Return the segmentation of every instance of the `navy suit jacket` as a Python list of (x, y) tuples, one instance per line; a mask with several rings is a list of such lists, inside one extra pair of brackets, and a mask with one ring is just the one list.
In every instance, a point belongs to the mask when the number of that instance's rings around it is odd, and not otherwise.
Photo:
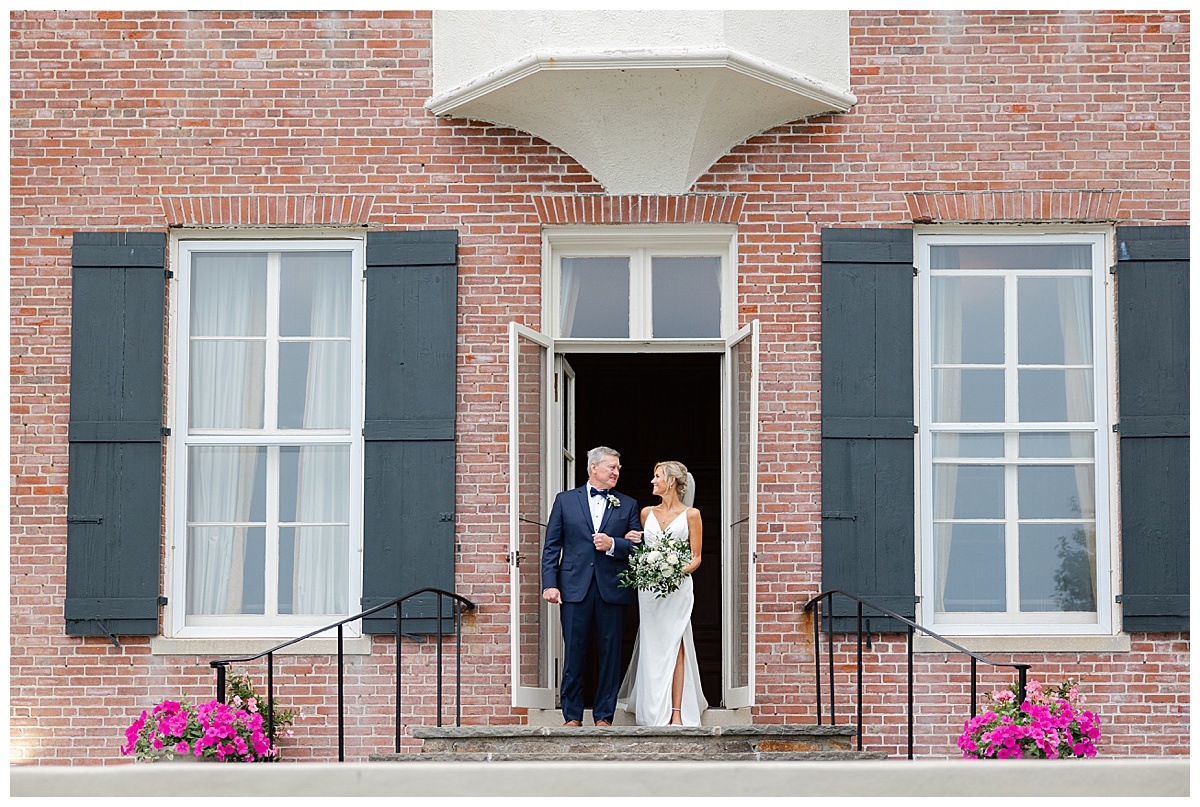
[[(618, 575), (627, 568), (627, 561), (633, 544), (623, 536), (629, 531), (642, 529), (637, 500), (615, 491), (609, 491), (621, 502), (619, 506), (606, 506), (599, 530), (593, 529), (586, 485), (560, 493), (556, 498), (549, 518), (542, 560), (542, 589), (559, 588), (564, 602), (582, 602), (594, 575), (600, 596), (605, 602), (626, 604), (634, 602), (636, 589), (619, 587)], [(613, 557), (596, 550), (591, 537), (597, 530), (614, 538)]]

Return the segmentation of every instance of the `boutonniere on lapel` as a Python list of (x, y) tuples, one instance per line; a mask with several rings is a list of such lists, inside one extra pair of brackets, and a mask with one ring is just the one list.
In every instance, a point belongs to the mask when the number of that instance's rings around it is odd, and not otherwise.
[(606, 497), (607, 503), (609, 508), (616, 508), (620, 507), (620, 502), (618, 498), (613, 494), (609, 493)]

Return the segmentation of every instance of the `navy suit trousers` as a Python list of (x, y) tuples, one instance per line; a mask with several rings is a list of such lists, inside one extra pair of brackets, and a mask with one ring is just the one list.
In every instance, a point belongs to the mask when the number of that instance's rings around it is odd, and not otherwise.
[(599, 594), (597, 585), (593, 579), (583, 600), (576, 603), (563, 603), (560, 607), (565, 649), (561, 695), (561, 703), (564, 720), (582, 720), (584, 707), (583, 694), (584, 667), (589, 640), (594, 626), (600, 663), (592, 719), (612, 721), (621, 679), (621, 645), (626, 609), (626, 605), (605, 602)]

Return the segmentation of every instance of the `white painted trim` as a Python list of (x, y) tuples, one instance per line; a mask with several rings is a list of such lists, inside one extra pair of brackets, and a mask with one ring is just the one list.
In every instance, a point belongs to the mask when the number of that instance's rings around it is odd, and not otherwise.
[(720, 339), (564, 339), (560, 338), (555, 340), (557, 352), (563, 353), (722, 353), (725, 349), (725, 341)]
[[(985, 655), (989, 653), (1126, 653), (1131, 651), (1131, 638), (1127, 633), (1112, 635), (1089, 635), (1067, 634), (1054, 636), (1006, 635), (947, 635), (944, 637), (972, 652)], [(951, 654), (952, 659), (959, 652), (931, 637), (917, 633), (914, 643), (914, 654)]]
[(736, 237), (738, 230), (736, 225), (730, 224), (632, 224), (544, 225), (543, 234), (554, 247), (584, 247), (609, 248), (622, 242), (654, 240), (654, 245), (689, 247), (702, 240), (712, 241), (719, 248), (724, 238)]
[[(152, 637), (150, 646), (151, 656), (198, 656), (211, 658), (245, 656), (257, 654), (271, 646), (270, 641), (262, 638), (253, 639), (243, 638), (184, 638)], [(304, 640), (274, 653), (276, 657), (293, 656), (323, 656), (336, 655), (338, 651), (336, 638), (318, 637)], [(343, 639), (343, 653), (347, 655), (370, 655), (372, 651), (372, 638), (363, 636)]]
[(579, 49), (547, 50), (531, 52), (429, 99), (424, 106), (433, 116), (453, 116), (457, 108), (540, 72), (567, 70), (598, 70), (619, 71), (644, 70), (727, 69), (822, 104), (837, 112), (845, 112), (857, 103), (857, 98), (851, 93), (809, 76), (784, 69), (734, 49), (726, 48), (656, 48), (652, 49), (615, 49), (599, 51)]
[[(1122, 573), (1120, 539), (1121, 535), (1119, 505), (1120, 507), (1119, 436), (1111, 427), (1119, 421), (1117, 385), (1117, 339), (1116, 274), (1107, 270), (1116, 265), (1116, 240), (1115, 227), (1107, 227), (1104, 233), (1104, 256), (1106, 261), (1103, 273), (1103, 296), (1104, 304), (1102, 320), (1106, 345), (1105, 358), (1108, 375), (1105, 430), (1108, 455), (1108, 510), (1110, 522), (1109, 590), (1112, 595), (1122, 591), (1121, 583)], [(1122, 612), (1115, 596), (1111, 596), (1108, 605), (1113, 634), (1128, 639), (1122, 631)]]

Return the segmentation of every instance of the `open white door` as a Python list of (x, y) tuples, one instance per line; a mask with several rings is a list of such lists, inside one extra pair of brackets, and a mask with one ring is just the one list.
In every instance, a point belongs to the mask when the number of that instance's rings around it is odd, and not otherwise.
[(539, 333), (512, 322), (509, 326), (510, 546), (510, 627), (513, 706), (548, 709), (555, 707), (555, 664), (552, 649), (557, 647), (557, 609), (541, 599), (540, 562), (548, 516), (551, 421), (548, 392), (552, 371), (552, 341)]
[(555, 359), (555, 375), (554, 398), (557, 414), (556, 442), (561, 448), (561, 477), (557, 482), (557, 493), (575, 487), (575, 471), (577, 459), (575, 441), (575, 372), (564, 356), (558, 355)]
[(754, 320), (727, 340), (724, 365), (723, 390), (723, 466), (725, 470), (722, 536), (723, 699), (726, 708), (748, 707), (754, 704), (755, 656), (755, 570), (758, 478), (759, 321)]
[[(553, 402), (555, 417), (552, 424), (552, 443), (559, 448), (559, 477), (551, 477), (551, 489), (547, 492), (546, 502), (552, 502), (559, 492), (575, 487), (577, 457), (575, 436), (576, 410), (575, 371), (565, 357), (560, 354), (554, 357), (554, 379)], [(564, 645), (562, 639), (560, 606), (550, 606), (550, 620), (547, 633), (554, 691), (556, 699), (559, 693), (564, 652)]]

